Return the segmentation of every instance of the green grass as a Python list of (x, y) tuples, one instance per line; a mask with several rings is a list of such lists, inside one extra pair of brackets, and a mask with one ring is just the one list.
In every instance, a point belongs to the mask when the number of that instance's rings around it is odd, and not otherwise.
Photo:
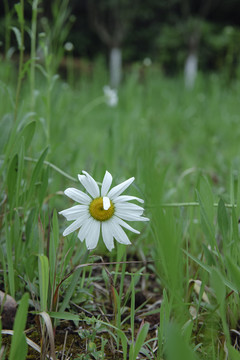
[[(91, 74), (80, 70), (73, 84), (52, 72), (51, 55), (46, 51), (44, 64), (35, 66), (33, 59), (21, 77), (14, 63), (2, 61), (0, 67), (0, 153), (1, 196), (0, 221), (0, 287), (20, 302), (13, 333), (3, 333), (1, 344), (9, 344), (0, 354), (0, 360), (10, 351), (10, 359), (17, 350), (16, 344), (20, 340), (22, 349), (18, 354), (18, 360), (26, 358), (26, 336), (35, 343), (35, 350), (29, 345), (28, 359), (34, 353), (35, 358), (45, 359), (47, 352), (58, 359), (136, 359), (213, 359), (225, 359), (227, 351), (230, 359), (239, 359), (239, 307), (240, 261), (238, 220), (240, 216), (240, 151), (238, 118), (239, 112), (240, 80), (226, 84), (220, 74), (199, 74), (195, 88), (192, 92), (186, 91), (182, 77), (167, 78), (162, 74), (157, 64), (145, 69), (143, 78), (137, 68), (126, 69), (122, 85), (118, 92), (119, 102), (116, 108), (109, 108), (104, 101), (102, 88), (108, 81), (107, 70), (101, 58), (94, 62)], [(57, 212), (72, 205), (62, 192), (68, 187), (81, 188), (76, 176), (83, 170), (87, 171), (99, 182), (107, 169), (112, 173), (116, 184), (132, 176), (137, 178), (129, 193), (145, 199), (145, 213), (151, 219), (148, 224), (136, 225), (142, 231), (140, 236), (128, 234), (133, 244), (128, 247), (118, 244), (110, 254), (101, 244), (89, 254), (84, 243), (80, 243), (75, 233), (63, 239), (62, 233), (67, 224)], [(26, 326), (29, 332), (23, 335), (27, 312), (29, 316)], [(64, 335), (69, 328), (74, 328), (75, 334)], [(143, 292), (144, 299), (139, 305), (138, 298)], [(29, 319), (36, 314), (37, 325)], [(75, 347), (70, 340), (76, 341), (76, 336), (79, 342)], [(153, 323), (148, 316), (157, 317)], [(9, 335), (13, 335), (10, 346)]]

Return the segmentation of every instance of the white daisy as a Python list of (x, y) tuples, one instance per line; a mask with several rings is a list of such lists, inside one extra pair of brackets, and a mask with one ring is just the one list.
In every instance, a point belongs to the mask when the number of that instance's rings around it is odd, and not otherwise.
[(113, 107), (117, 106), (118, 102), (118, 97), (117, 90), (111, 88), (107, 85), (106, 84), (103, 88), (104, 93), (106, 100), (107, 105), (111, 106), (109, 107)]
[(101, 230), (103, 241), (110, 252), (114, 247), (114, 238), (120, 243), (127, 245), (131, 243), (128, 237), (122, 228), (123, 227), (135, 233), (140, 233), (124, 221), (148, 221), (149, 219), (142, 216), (144, 208), (128, 201), (135, 200), (143, 204), (144, 201), (138, 197), (126, 195), (121, 195), (129, 186), (134, 181), (133, 177), (114, 187), (110, 190), (112, 182), (112, 176), (107, 170), (103, 179), (101, 191), (97, 183), (86, 171), (82, 171), (83, 175), (78, 175), (79, 180), (89, 194), (87, 194), (75, 188), (67, 188), (64, 192), (67, 196), (80, 204), (60, 212), (68, 221), (75, 220), (72, 224), (65, 229), (62, 236), (66, 236), (79, 229), (78, 237), (82, 242), (86, 239), (86, 245), (88, 249), (94, 249), (97, 245)]

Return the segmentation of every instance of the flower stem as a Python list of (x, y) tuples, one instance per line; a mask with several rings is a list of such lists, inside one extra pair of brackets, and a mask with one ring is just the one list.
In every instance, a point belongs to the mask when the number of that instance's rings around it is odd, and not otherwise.
[[(161, 207), (192, 207), (196, 206), (194, 207), (201, 205), (197, 202), (184, 202), (182, 203), (164, 203), (160, 204)], [(238, 206), (235, 204), (225, 204), (225, 207), (228, 208), (232, 208)], [(214, 207), (218, 207), (218, 203), (214, 203), (213, 205)], [(152, 207), (159, 206), (159, 205), (150, 205), (150, 207)]]
[(32, 7), (32, 17), (31, 36), (31, 59), (30, 76), (30, 80), (31, 100), (31, 105), (32, 111), (34, 111), (35, 105), (35, 95), (34, 91), (35, 85), (35, 71), (36, 51), (36, 42), (37, 22), (38, 4), (38, 0), (33, 0)]
[(20, 25), (21, 41), (21, 45), (19, 46), (20, 54), (19, 62), (18, 77), (17, 87), (16, 94), (16, 98), (14, 114), (14, 122), (16, 122), (17, 116), (18, 107), (19, 103), (20, 92), (22, 83), (23, 76), (22, 75), (23, 66), (24, 46), (24, 0), (21, 0), (20, 2), (21, 8), (20, 6), (21, 11), (21, 15), (19, 18)]
[(105, 96), (100, 96), (102, 97), (99, 97), (95, 99), (90, 102), (84, 107), (83, 108), (81, 112), (81, 115), (82, 117), (86, 115), (93, 109), (97, 106), (106, 102), (106, 100)]

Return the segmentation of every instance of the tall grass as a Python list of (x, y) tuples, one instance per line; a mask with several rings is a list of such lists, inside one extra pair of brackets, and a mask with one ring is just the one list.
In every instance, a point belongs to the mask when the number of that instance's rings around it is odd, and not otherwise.
[[(239, 146), (239, 128), (238, 124), (240, 85), (238, 78), (227, 86), (219, 74), (199, 74), (194, 91), (185, 91), (182, 77), (167, 78), (161, 73), (158, 63), (139, 71), (137, 66), (125, 71), (125, 78), (119, 92), (118, 107), (111, 108), (104, 102), (102, 88), (107, 82), (106, 66), (101, 58), (96, 60), (90, 74), (78, 69), (74, 84), (70, 86), (67, 79), (56, 73), (53, 55), (57, 52), (59, 60), (62, 55), (62, 46), (69, 30), (67, 25), (57, 49), (48, 45), (42, 37), (38, 40), (37, 21), (38, 1), (32, 3), (31, 54), (30, 63), (23, 63), (24, 35), (24, 11), (22, 2), (16, 6), (20, 27), (13, 29), (18, 38), (20, 58), (18, 66), (3, 60), (0, 66), (1, 81), (0, 132), (1, 167), (0, 262), (1, 288), (20, 302), (14, 326), (9, 358), (15, 356), (17, 346), (23, 346), (18, 359), (26, 359), (26, 343), (40, 351), (40, 358), (45, 359), (49, 350), (52, 357), (63, 358), (63, 353), (54, 351), (54, 336), (58, 337), (58, 330), (62, 320), (73, 321), (81, 339), (88, 345), (71, 358), (79, 359), (113, 357), (133, 360), (138, 358), (155, 359), (239, 359), (239, 305), (240, 263), (238, 219), (240, 215)], [(118, 246), (110, 255), (105, 249), (99, 248), (89, 255), (84, 245), (77, 240), (76, 234), (63, 238), (61, 234), (65, 224), (56, 213), (67, 207), (63, 192), (66, 187), (78, 187), (77, 174), (83, 169), (89, 171), (99, 181), (107, 168), (118, 182), (132, 176), (137, 177), (131, 192), (145, 199), (146, 212), (151, 221), (148, 226), (142, 225), (141, 236), (129, 235), (133, 244), (128, 247)], [(33, 339), (43, 345), (41, 349), (23, 335), (28, 310), (37, 318), (38, 339)], [(154, 336), (145, 317), (160, 313), (160, 323)], [(145, 293), (147, 305), (152, 302), (153, 307), (148, 311), (144, 304), (138, 308), (135, 299), (139, 291)], [(141, 261), (140, 268), (133, 270), (125, 260), (137, 259)], [(103, 263), (100, 273), (94, 266), (100, 255), (111, 264)], [(43, 63), (35, 58), (37, 43), (43, 51)], [(68, 4), (64, 2), (60, 20), (65, 24)], [(154, 298), (150, 300), (151, 276), (154, 276)], [(139, 327), (136, 322), (142, 308), (146, 309)], [(57, 18), (57, 1), (54, 5), (54, 17)], [(105, 295), (97, 300), (99, 288)], [(0, 360), (6, 351), (0, 347)], [(108, 345), (102, 334), (107, 331)], [(78, 326), (84, 322), (83, 330)]]

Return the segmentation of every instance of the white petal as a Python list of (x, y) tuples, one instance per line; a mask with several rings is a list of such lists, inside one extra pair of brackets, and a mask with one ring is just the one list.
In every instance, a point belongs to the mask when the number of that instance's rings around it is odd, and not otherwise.
[(101, 196), (105, 196), (109, 190), (110, 187), (112, 183), (112, 175), (107, 171), (106, 170), (105, 175), (103, 179), (101, 190)]
[(59, 212), (59, 214), (63, 215), (68, 221), (70, 221), (78, 219), (81, 215), (90, 213), (88, 211), (88, 206), (86, 205), (77, 205)]
[(79, 237), (80, 241), (84, 241), (84, 240), (87, 236), (89, 231), (90, 231), (93, 220), (93, 218), (91, 217), (89, 218), (85, 221), (80, 229), (78, 235), (78, 239)]
[(140, 232), (132, 227), (124, 221), (121, 219), (115, 216), (113, 218), (114, 222), (115, 221), (120, 225), (123, 227), (124, 227), (129, 230), (137, 234), (140, 234)]
[(106, 222), (102, 222), (102, 234), (103, 240), (108, 250), (111, 251), (114, 247), (113, 237), (111, 224), (110, 221), (104, 221)]
[(134, 210), (117, 208), (117, 206), (115, 206), (115, 211), (114, 213), (121, 218), (121, 217), (126, 215), (127, 214), (137, 216), (141, 216), (143, 214), (143, 210)]
[(81, 234), (82, 234), (82, 227), (81, 227), (78, 233), (78, 237), (81, 242), (83, 242), (85, 238), (83, 238)]
[(145, 217), (140, 216), (135, 213), (127, 212), (129, 213), (119, 212), (115, 211), (115, 215), (124, 220), (129, 221), (149, 221), (149, 219)]
[(100, 224), (102, 224), (98, 221), (94, 220), (91, 225), (91, 229), (88, 233), (86, 237), (86, 245), (88, 250), (94, 249), (97, 245), (99, 239), (100, 231)]
[(143, 213), (144, 209), (144, 208), (139, 206), (139, 205), (134, 204), (125, 202), (123, 203), (115, 203), (115, 200), (114, 203), (116, 210), (128, 211), (129, 210), (134, 212), (134, 211), (138, 214), (139, 212)]
[(131, 178), (116, 186), (112, 188), (108, 194), (108, 196), (110, 199), (114, 199), (122, 193), (123, 191), (127, 189), (134, 180), (134, 177)]
[(131, 244), (131, 243), (128, 237), (121, 227), (121, 226), (116, 223), (116, 221), (111, 221), (111, 223), (113, 231), (113, 235), (114, 237), (119, 243), (127, 245)]
[(83, 216), (76, 220), (69, 226), (64, 230), (63, 235), (64, 236), (66, 236), (73, 232), (82, 226), (83, 223), (88, 220), (89, 215), (83, 215)]
[(135, 200), (139, 201), (140, 203), (144, 203), (144, 200), (140, 198), (134, 196), (122, 195), (120, 196), (119, 196), (116, 198), (114, 200), (115, 203), (124, 202), (128, 201)]
[(90, 203), (92, 199), (86, 194), (83, 192), (74, 188), (69, 188), (64, 191), (65, 195), (66, 195), (73, 200), (78, 202), (82, 204), (86, 204), (86, 205)]
[(109, 209), (111, 205), (110, 200), (109, 198), (104, 196), (103, 199), (103, 208), (104, 210), (108, 210)]
[(96, 181), (85, 171), (82, 172), (86, 175), (78, 175), (79, 180), (88, 192), (93, 198), (99, 197), (100, 195), (98, 184), (97, 185)]

